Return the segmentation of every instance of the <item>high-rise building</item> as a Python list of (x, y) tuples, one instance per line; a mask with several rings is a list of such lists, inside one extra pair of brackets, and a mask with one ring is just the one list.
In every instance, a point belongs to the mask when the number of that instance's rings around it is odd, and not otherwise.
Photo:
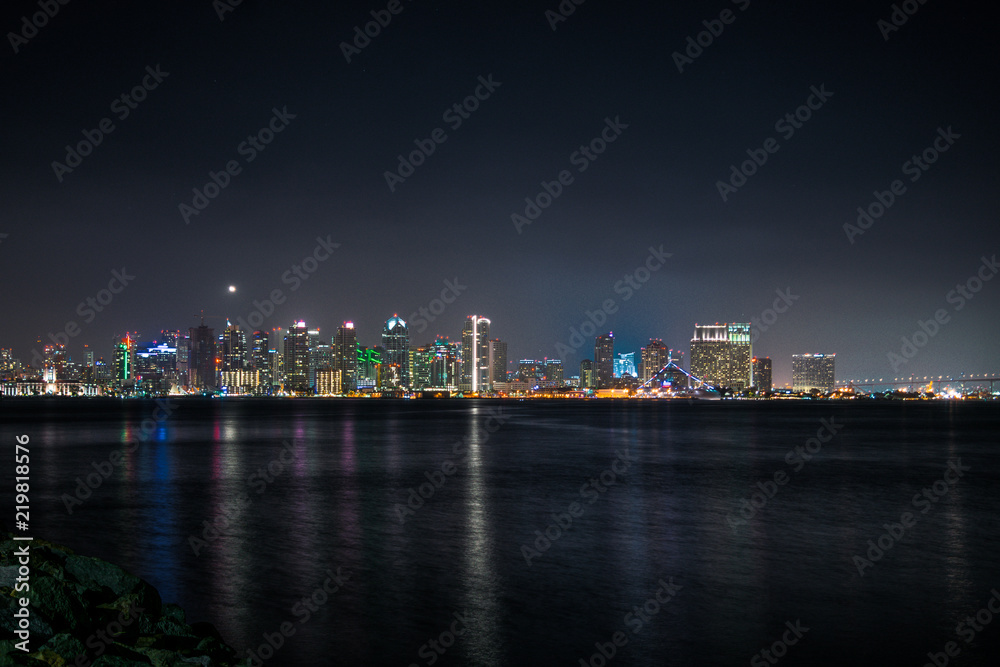
[(445, 337), (440, 337), (434, 342), (430, 370), (430, 388), (453, 390), (457, 389), (460, 381), (462, 364), (459, 353), (457, 344), (453, 343)]
[(545, 365), (544, 361), (529, 359), (523, 359), (518, 362), (517, 379), (530, 383), (533, 386), (545, 379)]
[(793, 355), (792, 366), (793, 392), (810, 392), (815, 389), (823, 393), (831, 393), (835, 387), (835, 354), (804, 354), (800, 355)]
[(272, 383), (271, 357), (269, 345), (269, 335), (267, 331), (257, 330), (252, 333), (250, 349), (250, 368), (260, 372), (259, 379), (263, 387), (269, 387)]
[(222, 366), (222, 370), (229, 371), (244, 370), (247, 366), (248, 353), (246, 334), (238, 325), (233, 325), (227, 321), (227, 326), (223, 333), (222, 339), (223, 343)]
[(596, 388), (600, 389), (611, 388), (613, 385), (614, 371), (614, 336), (612, 331), (596, 337), (595, 342), (594, 359), (594, 363), (597, 381)]
[(295, 322), (289, 329), (284, 339), (284, 354), (285, 392), (308, 393), (310, 389), (310, 367), (311, 355), (309, 331), (304, 321)]
[(431, 364), (433, 359), (433, 344), (426, 344), (419, 346), (410, 348), (409, 353), (409, 364), (411, 379), (411, 388), (415, 390), (422, 390), (431, 386), (430, 375)]
[(651, 339), (648, 345), (640, 349), (640, 365), (639, 369), (640, 377), (643, 383), (647, 382), (657, 374), (669, 361), (669, 350), (662, 340), (658, 339)]
[(353, 322), (344, 322), (332, 340), (334, 369), (341, 371), (342, 392), (346, 393), (356, 390), (358, 386), (358, 363), (359, 355), (356, 331)]
[(749, 323), (730, 323), (711, 325), (695, 325), (695, 331), (691, 343), (691, 373), (711, 385), (741, 390), (751, 386), (752, 352)]
[(217, 370), (218, 366), (216, 340), (213, 329), (202, 324), (198, 327), (189, 328), (188, 359), (188, 385), (196, 390), (213, 392), (217, 389)]
[(490, 340), (490, 355), (489, 366), (491, 369), (491, 379), (493, 383), (502, 382), (507, 382), (507, 343), (499, 339)]
[(593, 361), (589, 359), (583, 359), (580, 364), (580, 387), (587, 389), (594, 389), (597, 385), (595, 366)]
[(127, 332), (125, 337), (118, 340), (115, 345), (115, 361), (114, 379), (117, 384), (122, 385), (131, 382), (135, 377), (135, 359), (136, 343)]
[(614, 359), (614, 377), (620, 378), (625, 376), (638, 377), (638, 375), (634, 361), (635, 353), (631, 352), (629, 353), (618, 353), (618, 358)]
[(65, 345), (61, 344), (44, 346), (43, 377), (44, 381), (52, 383), (61, 380), (67, 380), (67, 357)]
[(553, 387), (561, 387), (564, 383), (564, 368), (561, 360), (553, 359), (545, 359), (545, 363), (544, 367), (545, 371), (544, 381), (546, 386)]
[(460, 385), (461, 391), (482, 392), (489, 391), (492, 386), (492, 375), (489, 362), (490, 352), (490, 320), (484, 317), (476, 315), (469, 315), (463, 329), (462, 354), (462, 379)]
[(753, 384), (759, 392), (769, 392), (773, 389), (772, 376), (772, 364), (769, 357), (760, 358), (758, 357), (753, 357)]
[(388, 387), (400, 386), (405, 387), (410, 387), (409, 348), (410, 343), (407, 323), (395, 314), (385, 324), (382, 335), (382, 345), (385, 350), (385, 354), (383, 358), (384, 369), (393, 368), (397, 370), (382, 375), (392, 384), (382, 385)]
[[(382, 359), (381, 347), (369, 348), (361, 345), (357, 351), (355, 386), (356, 389), (376, 387), (381, 373)], [(345, 386), (345, 392), (349, 390)]]
[(317, 370), (316, 394), (323, 396), (327, 396), (341, 394), (343, 391), (341, 380), (341, 371), (330, 368)]

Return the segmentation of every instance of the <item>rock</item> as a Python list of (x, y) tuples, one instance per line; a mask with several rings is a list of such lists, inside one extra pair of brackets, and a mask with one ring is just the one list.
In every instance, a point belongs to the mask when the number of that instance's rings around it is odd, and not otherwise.
[(68, 592), (64, 584), (51, 576), (40, 574), (36, 574), (31, 578), (28, 598), (31, 602), (31, 607), (44, 615), (49, 621), (54, 631), (59, 632), (67, 631), (72, 632), (77, 630), (81, 619), (86, 618), (84, 605)]
[(84, 653), (85, 649), (84, 644), (79, 639), (67, 633), (63, 633), (54, 636), (48, 640), (45, 644), (40, 647), (40, 651), (50, 651), (55, 653), (62, 657), (66, 662), (71, 664), (75, 662), (76, 656)]

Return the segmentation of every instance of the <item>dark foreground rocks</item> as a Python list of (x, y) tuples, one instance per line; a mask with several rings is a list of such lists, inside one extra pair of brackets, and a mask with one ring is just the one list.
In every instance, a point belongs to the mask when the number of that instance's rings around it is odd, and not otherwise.
[[(15, 665), (66, 667), (120, 667), (151, 664), (155, 667), (232, 667), (246, 664), (231, 647), (225, 644), (215, 627), (207, 623), (187, 624), (183, 610), (176, 605), (163, 603), (156, 589), (145, 581), (106, 561), (76, 554), (68, 548), (36, 539), (32, 542), (14, 541), (10, 533), (0, 527), (0, 666)], [(18, 648), (20, 597), (29, 600), (27, 625), (31, 635), (27, 653)], [(17, 591), (20, 564), (18, 553), (26, 544), (30, 558), (29, 591)]]

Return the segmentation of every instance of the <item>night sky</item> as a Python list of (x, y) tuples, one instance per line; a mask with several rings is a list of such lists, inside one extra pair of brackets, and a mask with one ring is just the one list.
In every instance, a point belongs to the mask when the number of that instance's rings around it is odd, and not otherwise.
[[(593, 337), (571, 355), (556, 351), (609, 298), (617, 309), (600, 329), (615, 331), (618, 352), (636, 351), (653, 336), (687, 352), (695, 323), (770, 320), (754, 346), (755, 355), (773, 357), (775, 384), (790, 382), (792, 353), (837, 353), (838, 379), (999, 371), (1000, 280), (986, 282), (969, 300), (948, 295), (957, 285), (998, 270), (987, 261), (999, 252), (996, 28), (978, 2), (905, 2), (915, 13), (885, 39), (877, 23), (894, 12), (890, 2), (772, 2), (628, 3), (588, 0), (552, 29), (546, 14), (558, 1), (514, 3), (409, 2), (347, 63), (343, 49), (387, 2), (301, 3), (245, 0), (222, 17), (210, 0), (183, 3), (77, 2), (66, 4), (15, 53), (10, 34), (39, 9), (36, 2), (7, 2), (3, 10), (0, 226), (0, 343), (28, 362), (36, 339), (78, 324), (68, 349), (78, 359), (85, 342), (109, 359), (113, 334), (136, 329), (148, 340), (161, 329), (194, 327), (202, 310), (210, 327), (248, 315), (277, 288), (286, 299), (263, 324), (268, 329), (301, 319), (331, 335), (343, 320), (355, 321), (361, 344), (377, 344), (384, 320), (429, 306), (454, 279), (466, 289), (421, 332), (411, 326), (412, 345), (441, 334), (460, 340), (463, 318), (476, 312), (493, 320), (492, 336), (508, 341), (510, 358), (563, 357), (569, 376), (593, 353)], [(934, 336), (895, 372), (887, 357), (939, 310), (947, 311)], [(384, 176), (439, 128), (447, 138), (401, 183)], [(196, 216), (178, 210), (232, 160), (239, 171)], [(531, 223), (517, 227), (511, 219), (565, 170), (568, 185)], [(115, 127), (71, 172), (52, 166), (107, 118)], [(905, 191), (860, 235), (844, 229), (898, 179)], [(77, 305), (98, 294), (122, 268), (135, 278), (88, 322)], [(340, 245), (297, 288), (287, 271), (314, 253), (318, 237)], [(672, 255), (628, 300), (623, 285), (659, 246)], [(717, 184), (749, 157), (747, 152), (768, 158), (724, 201)], [(723, 31), (678, 71), (677, 59), (706, 25)], [(592, 160), (575, 153), (617, 123), (613, 141)], [(924, 169), (905, 164), (939, 139), (946, 150)], [(242, 144), (273, 121), (281, 129), (261, 151)], [(445, 112), (478, 90), (482, 98), (467, 118)], [(775, 319), (765, 313), (786, 289), (797, 299)], [(130, 109), (120, 98), (145, 80), (152, 89)], [(806, 122), (775, 124), (812, 100)]]

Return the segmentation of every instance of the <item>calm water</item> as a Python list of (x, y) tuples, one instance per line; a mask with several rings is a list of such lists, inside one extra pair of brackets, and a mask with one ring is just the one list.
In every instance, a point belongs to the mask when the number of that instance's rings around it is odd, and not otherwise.
[[(808, 629), (795, 645), (774, 649), (788, 665), (922, 665), (950, 641), (959, 643), (956, 665), (993, 665), (1000, 648), (1000, 619), (990, 621), (972, 636), (956, 634), (958, 622), (982, 609), (1000, 583), (1000, 456), (997, 449), (1000, 406), (984, 404), (817, 404), (765, 403), (667, 404), (417, 401), (174, 401), (171, 413), (71, 515), (61, 497), (134, 436), (154, 413), (154, 402), (0, 401), (0, 433), (11, 450), (16, 433), (31, 436), (34, 534), (119, 563), (147, 579), (194, 620), (210, 620), (237, 649), (256, 648), (286, 620), (296, 629), (267, 665), (546, 665), (603, 664), (594, 644), (626, 639), (608, 665), (743, 665), (787, 634), (786, 621)], [(252, 500), (196, 556), (189, 540), (219, 515), (223, 504), (246, 495)], [(345, 582), (306, 618), (302, 601), (339, 570)], [(809, 443), (816, 453), (808, 462), (785, 459), (832, 419), (836, 436)], [(748, 520), (740, 516), (740, 500), (749, 500), (760, 482), (774, 495)], [(889, 549), (860, 576), (857, 561), (880, 536)], [(417, 510), (404, 512), (411, 489), (430, 495), (428, 476), (439, 485)], [(909, 510), (917, 521), (893, 538), (883, 534)], [(913, 496), (938, 482), (934, 503)], [(11, 489), (12, 463), (3, 467), (4, 488)], [(964, 471), (946, 475), (948, 463), (960, 459)], [(780, 471), (788, 476), (783, 486), (766, 484)], [(270, 464), (274, 475), (247, 479)], [(556, 532), (553, 512), (566, 527)]]

